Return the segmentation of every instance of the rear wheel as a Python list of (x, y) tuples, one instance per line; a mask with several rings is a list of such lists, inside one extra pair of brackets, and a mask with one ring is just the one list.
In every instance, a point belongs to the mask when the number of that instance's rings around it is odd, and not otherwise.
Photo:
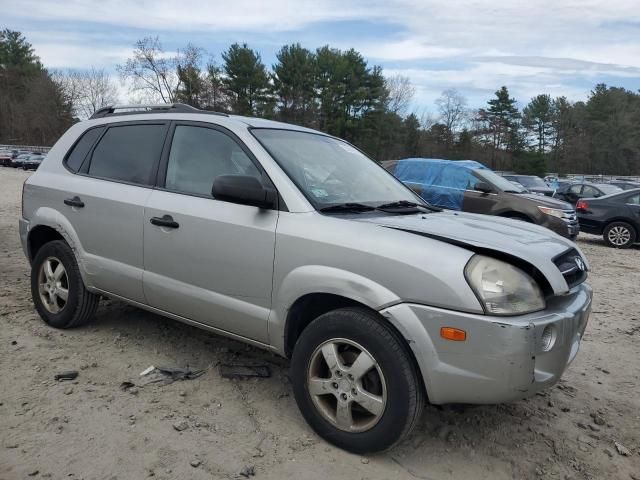
[(423, 404), (423, 388), (409, 350), (396, 332), (373, 312), (356, 308), (346, 308), (333, 311), (318, 317), (302, 333), (295, 347), (292, 360), (292, 374), (295, 397), (302, 414), (310, 425), (321, 437), (341, 448), (356, 453), (369, 453), (388, 449), (403, 439), (413, 428), (420, 416)]
[(57, 240), (45, 244), (39, 250), (32, 263), (31, 280), (32, 297), (37, 311), (43, 320), (48, 324), (56, 328), (71, 328), (85, 323), (92, 318), (98, 306), (99, 296), (89, 292), (85, 287), (73, 251), (64, 241)]
[(636, 231), (631, 225), (625, 222), (613, 222), (605, 228), (603, 235), (604, 240), (607, 245), (614, 248), (628, 248), (635, 243), (636, 237)]

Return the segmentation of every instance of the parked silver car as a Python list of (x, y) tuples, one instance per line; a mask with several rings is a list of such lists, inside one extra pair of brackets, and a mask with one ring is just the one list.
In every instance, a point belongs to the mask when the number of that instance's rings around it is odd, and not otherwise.
[(589, 315), (592, 291), (585, 282), (589, 264), (575, 244), (542, 227), (510, 219), (441, 210), (428, 205), (394, 177), (347, 142), (312, 130), (267, 120), (201, 112), (179, 104), (137, 111), (109, 107), (69, 129), (24, 186), (20, 232), (24, 250), (32, 265), (32, 298), (42, 319), (55, 328), (71, 328), (90, 320), (102, 295), (121, 300), (171, 318), (262, 347), (290, 358), (295, 398), (306, 421), (325, 439), (347, 450), (362, 453), (387, 449), (404, 438), (417, 422), (425, 399), (435, 404), (504, 402), (524, 398), (556, 382), (576, 355)]

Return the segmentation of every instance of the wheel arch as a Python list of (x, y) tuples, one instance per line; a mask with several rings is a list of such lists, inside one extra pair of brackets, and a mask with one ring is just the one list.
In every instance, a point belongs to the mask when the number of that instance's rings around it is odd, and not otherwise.
[(615, 217), (607, 220), (602, 229), (603, 233), (607, 227), (608, 227), (613, 223), (624, 223), (629, 225), (635, 230), (636, 236), (640, 235), (639, 225), (632, 220), (626, 217)]

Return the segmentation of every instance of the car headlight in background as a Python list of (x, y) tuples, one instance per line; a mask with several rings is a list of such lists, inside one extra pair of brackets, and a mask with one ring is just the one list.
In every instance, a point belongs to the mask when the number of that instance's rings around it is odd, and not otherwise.
[(533, 278), (518, 268), (506, 262), (482, 255), (474, 255), (465, 267), (465, 275), (468, 283), (482, 302), (487, 313), (498, 315), (518, 315), (545, 309), (544, 297), (540, 288)]
[(541, 206), (536, 207), (543, 213), (552, 216), (565, 220), (570, 219), (572, 215), (571, 213), (561, 209), (554, 208)]

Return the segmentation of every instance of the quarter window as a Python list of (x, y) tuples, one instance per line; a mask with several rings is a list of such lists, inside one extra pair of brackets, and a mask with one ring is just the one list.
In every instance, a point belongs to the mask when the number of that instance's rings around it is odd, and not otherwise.
[(222, 175), (247, 175), (262, 179), (261, 173), (252, 161), (234, 140), (220, 131), (204, 127), (188, 126), (180, 125), (175, 128), (168, 162), (165, 187), (170, 190), (192, 194), (211, 196), (213, 182), (216, 177)]
[(94, 128), (87, 131), (81, 136), (67, 156), (66, 160), (66, 164), (68, 168), (75, 172), (81, 169), (80, 168), (87, 155), (104, 130), (103, 126), (98, 128)]
[(151, 185), (156, 164), (159, 160), (162, 150), (166, 126), (162, 124), (145, 124), (143, 125), (125, 125), (110, 127), (101, 139), (95, 149), (91, 158), (88, 174), (93, 176), (145, 185)]
[(640, 194), (639, 194), (627, 198), (626, 203), (629, 204), (636, 205), (640, 205)]

